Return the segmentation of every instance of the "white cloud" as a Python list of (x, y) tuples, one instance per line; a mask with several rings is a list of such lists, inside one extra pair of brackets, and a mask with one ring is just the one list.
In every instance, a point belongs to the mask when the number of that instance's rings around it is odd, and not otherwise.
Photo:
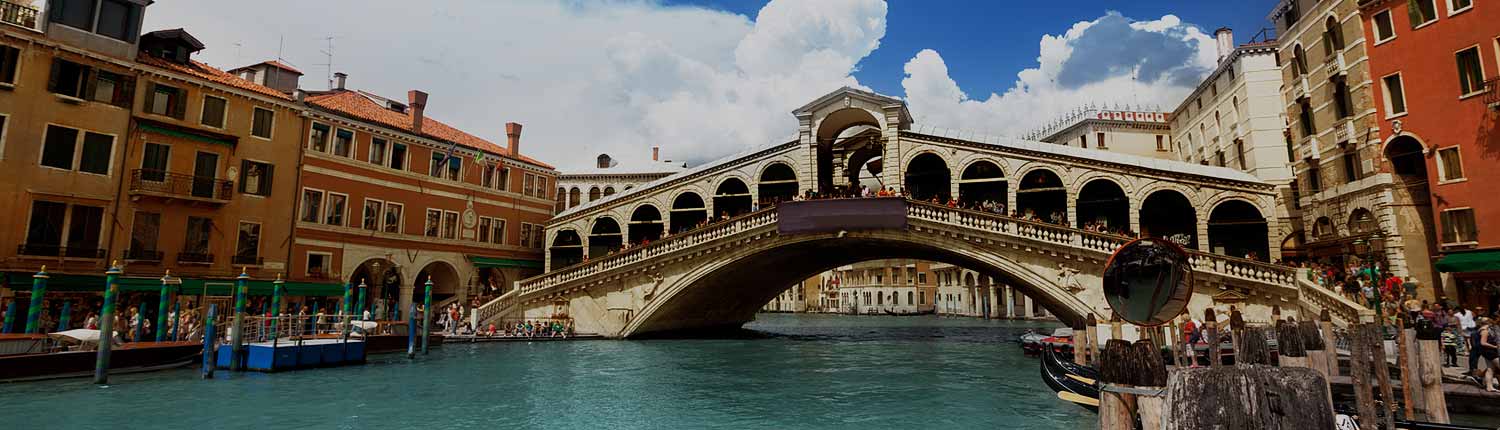
[(1043, 35), (1039, 44), (1038, 66), (1021, 71), (1012, 87), (1002, 93), (991, 93), (983, 97), (971, 97), (963, 92), (951, 78), (940, 54), (932, 50), (922, 50), (905, 65), (906, 78), (902, 81), (909, 107), (921, 122), (940, 126), (985, 131), (995, 134), (1020, 135), (1072, 109), (1088, 103), (1134, 105), (1172, 110), (1216, 64), (1216, 53), (1212, 37), (1170, 15), (1151, 21), (1132, 21), (1112, 11), (1096, 20), (1077, 23), (1061, 35)]

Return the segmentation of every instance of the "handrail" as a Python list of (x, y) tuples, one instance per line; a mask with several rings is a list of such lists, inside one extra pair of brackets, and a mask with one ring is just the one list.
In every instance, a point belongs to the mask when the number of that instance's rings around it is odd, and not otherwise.
[(38, 30), (38, 21), (39, 9), (32, 7), (8, 1), (0, 1), (0, 22), (18, 26), (33, 30)]
[(1310, 269), (1296, 269), (1296, 280), (1299, 291), (1299, 298), (1310, 302), (1320, 308), (1329, 310), (1330, 314), (1341, 319), (1347, 324), (1374, 321), (1375, 317), (1374, 311), (1327, 288), (1321, 286), (1309, 279)]
[(1483, 101), (1488, 107), (1496, 104), (1500, 104), (1500, 77), (1495, 77), (1484, 81), (1483, 84), (1483, 90), (1485, 93)]
[(233, 181), (204, 176), (198, 176), (181, 174), (152, 169), (133, 169), (131, 175), (129, 191), (134, 192), (150, 192), (223, 201), (228, 201), (231, 197), (233, 189)]

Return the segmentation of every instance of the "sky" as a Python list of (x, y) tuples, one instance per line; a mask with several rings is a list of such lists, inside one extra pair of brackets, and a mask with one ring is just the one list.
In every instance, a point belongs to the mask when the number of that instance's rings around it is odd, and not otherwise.
[(1062, 2), (857, 0), (622, 0), (615, 1), (335, 0), (165, 0), (148, 7), (144, 30), (184, 28), (207, 45), (194, 59), (226, 69), (279, 57), (305, 72), (302, 88), (325, 89), (329, 72), (347, 72), (348, 86), (398, 99), (411, 88), (431, 94), (426, 114), (494, 142), (504, 142), (504, 122), (523, 123), (522, 152), (562, 169), (587, 167), (600, 152), (627, 163), (644, 161), (656, 145), (664, 157), (695, 164), (793, 138), (797, 126), (789, 111), (845, 85), (904, 99), (918, 123), (999, 135), (1021, 135), (1082, 104), (1125, 105), (1172, 110), (1216, 64), (1215, 28), (1232, 27), (1237, 43), (1245, 43), (1263, 27), (1274, 0), (1144, 0), (1128, 1), (1082, 0)]

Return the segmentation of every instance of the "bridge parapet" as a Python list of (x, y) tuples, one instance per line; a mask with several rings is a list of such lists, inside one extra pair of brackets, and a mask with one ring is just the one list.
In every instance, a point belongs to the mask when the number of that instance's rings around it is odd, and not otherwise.
[(1334, 291), (1325, 288), (1310, 280), (1311, 271), (1307, 269), (1298, 269), (1295, 276), (1299, 289), (1299, 305), (1309, 309), (1327, 309), (1336, 321), (1342, 321), (1346, 326), (1361, 322), (1373, 322), (1375, 318), (1375, 312), (1371, 309), (1347, 298)]

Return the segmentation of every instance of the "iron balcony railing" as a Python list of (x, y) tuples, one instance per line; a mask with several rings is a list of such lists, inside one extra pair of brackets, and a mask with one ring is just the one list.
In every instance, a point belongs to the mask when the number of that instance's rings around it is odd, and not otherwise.
[(160, 251), (152, 250), (142, 250), (128, 249), (123, 252), (122, 258), (129, 261), (152, 262), (158, 262), (162, 260), (164, 254)]
[(232, 258), (232, 265), (239, 266), (243, 265), (248, 266), (258, 266), (262, 265), (263, 261), (262, 257), (255, 255), (234, 255)]
[(227, 202), (232, 195), (234, 182), (205, 176), (186, 175), (151, 169), (134, 169), (131, 176), (130, 187), (130, 192), (148, 192), (176, 196), (193, 197)]
[(78, 258), (99, 259), (105, 258), (106, 251), (104, 249), (81, 247), (66, 247), (57, 245), (39, 244), (23, 244), (18, 245), (17, 253), (21, 255), (36, 256)]
[(1500, 77), (1497, 77), (1484, 81), (1483, 86), (1484, 95), (1483, 97), (1483, 101), (1488, 107), (1495, 108), (1500, 107)]
[(0, 0), (0, 22), (18, 26), (34, 30), (38, 29), (37, 24), (39, 9), (12, 2)]
[(214, 259), (214, 255), (210, 253), (202, 253), (180, 252), (177, 255), (177, 263), (186, 263), (209, 264), (213, 263)]

